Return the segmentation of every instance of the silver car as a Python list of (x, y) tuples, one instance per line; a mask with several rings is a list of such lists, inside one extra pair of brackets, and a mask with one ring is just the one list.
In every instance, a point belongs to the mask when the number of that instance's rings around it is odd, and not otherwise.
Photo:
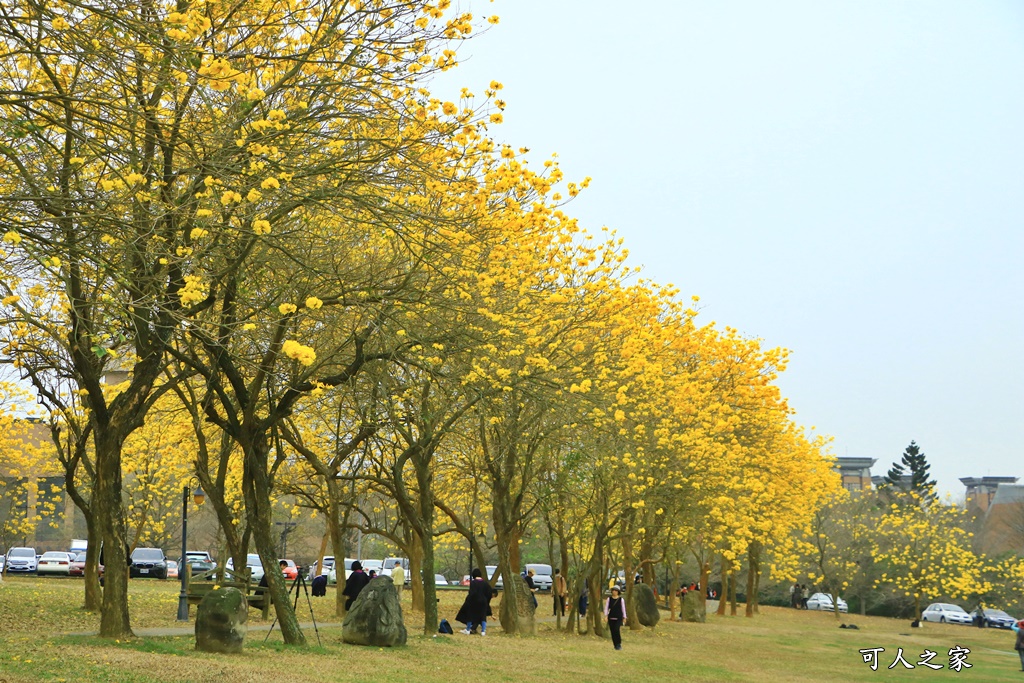
[[(824, 593), (814, 593), (807, 601), (807, 610), (813, 610), (826, 611), (835, 612), (835, 607), (831, 595)], [(838, 598), (838, 605), (839, 611), (844, 613), (848, 612), (848, 606), (845, 600)]]
[[(258, 582), (262, 580), (264, 575), (264, 569), (259, 555), (255, 553), (249, 553), (246, 557), (246, 566), (251, 570), (250, 581)], [(227, 569), (234, 571), (233, 558), (229, 558), (225, 565)]]
[(972, 618), (964, 609), (957, 605), (946, 603), (933, 603), (924, 610), (921, 617), (922, 621), (945, 623), (953, 623), (970, 625), (972, 622)]
[(34, 548), (26, 547), (10, 548), (6, 556), (7, 570), (8, 573), (32, 573), (36, 571), (37, 565), (37, 556)]

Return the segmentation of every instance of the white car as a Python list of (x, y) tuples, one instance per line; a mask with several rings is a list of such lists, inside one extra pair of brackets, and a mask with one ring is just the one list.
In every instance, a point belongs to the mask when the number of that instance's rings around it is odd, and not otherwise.
[[(264, 569), (259, 555), (255, 553), (249, 553), (246, 557), (246, 565), (251, 571), (250, 580), (254, 582), (260, 582), (264, 575)], [(229, 558), (225, 566), (227, 569), (234, 570), (233, 558)]]
[(31, 573), (36, 571), (37, 563), (35, 548), (25, 547), (10, 548), (6, 556), (6, 573)]
[(37, 567), (36, 571), (37, 575), (49, 575), (70, 576), (70, 565), (74, 558), (68, 552), (55, 551), (51, 551), (43, 554), (37, 563)]
[[(485, 567), (487, 579), (490, 580), (498, 570), (498, 567), (494, 565), (488, 565)], [(495, 586), (496, 589), (503, 589), (503, 576), (499, 576)]]
[(376, 572), (375, 576), (381, 575), (384, 567), (384, 560), (376, 560), (368, 559), (361, 561), (363, 570), (368, 576), (371, 570)]
[[(344, 563), (344, 574), (346, 582), (352, 571), (352, 564), (358, 560), (351, 558), (345, 558)], [(337, 576), (338, 566), (335, 562), (331, 567), (328, 573), (328, 580), (329, 584), (337, 584)], [(325, 559), (325, 565), (326, 563), (326, 557)]]
[(435, 586), (445, 586), (450, 585), (446, 577), (442, 574), (435, 574)]
[[(814, 593), (807, 601), (807, 610), (814, 610), (834, 612), (835, 608), (830, 594), (822, 593)], [(839, 611), (844, 613), (848, 612), (848, 606), (845, 600), (838, 598), (838, 605)]]
[(958, 605), (946, 603), (933, 603), (926, 608), (922, 613), (921, 620), (925, 621), (945, 623), (972, 624), (972, 617), (962, 608)]

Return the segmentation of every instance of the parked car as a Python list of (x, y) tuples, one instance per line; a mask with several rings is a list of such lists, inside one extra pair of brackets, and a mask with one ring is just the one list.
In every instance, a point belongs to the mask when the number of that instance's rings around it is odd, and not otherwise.
[(204, 572), (212, 570), (217, 567), (217, 563), (212, 560), (208, 552), (202, 551), (186, 551), (185, 558), (179, 560), (177, 564), (179, 575), (185, 568), (186, 563), (190, 568), (191, 574), (195, 575)]
[[(807, 599), (807, 610), (814, 610), (834, 612), (835, 608), (831, 595), (826, 593), (815, 593)], [(840, 612), (848, 612), (848, 606), (845, 600), (840, 597), (838, 600), (838, 607)]]
[[(260, 582), (264, 575), (264, 569), (260, 557), (257, 553), (249, 553), (246, 557), (246, 565), (251, 571), (250, 579), (254, 582)], [(229, 558), (225, 565), (225, 569), (234, 570), (233, 558)]]
[(0, 573), (2, 573), (4, 568), (5, 560), (5, 555), (0, 555)]
[(88, 547), (88, 541), (84, 539), (72, 539), (69, 549), (69, 551), (73, 556), (77, 556), (79, 553), (86, 552)]
[[(498, 567), (494, 565), (485, 565), (486, 575), (489, 581), (498, 570)], [(495, 585), (495, 589), (503, 589), (503, 576), (499, 576)]]
[[(84, 576), (84, 570), (86, 562), (86, 552), (80, 552), (75, 556), (70, 565), (69, 570), (69, 576)], [(104, 571), (104, 567), (101, 563), (98, 567), (98, 574), (101, 578)]]
[(962, 608), (958, 605), (946, 603), (933, 603), (924, 610), (921, 617), (922, 621), (946, 623), (971, 624), (972, 620), (971, 616)]
[(36, 571), (37, 565), (37, 557), (35, 549), (30, 547), (16, 547), (10, 549), (6, 555), (7, 568), (6, 569), (7, 573), (32, 573)]
[(36, 574), (41, 576), (46, 575), (69, 576), (70, 564), (73, 558), (69, 553), (61, 551), (49, 551), (42, 555), (37, 564)]
[[(348, 577), (352, 572), (352, 564), (358, 560), (351, 558), (344, 558), (344, 575), (346, 582)], [(338, 582), (337, 575), (337, 563), (334, 563), (328, 573), (328, 580), (329, 584), (335, 584)]]
[(435, 574), (435, 586), (445, 586), (450, 585), (446, 577), (442, 574)]
[(134, 578), (149, 577), (163, 579), (168, 578), (167, 560), (162, 549), (158, 548), (143, 547), (134, 549), (131, 555), (131, 563), (129, 569), (129, 577)]
[(366, 560), (361, 560), (363, 571), (369, 575), (371, 570), (376, 572), (376, 575), (380, 575), (383, 570), (384, 560), (368, 559)]
[(286, 580), (293, 580), (297, 578), (298, 572), (298, 568), (293, 560), (284, 559), (279, 561), (287, 562), (287, 566), (282, 568), (283, 575)]
[[(996, 609), (986, 609), (982, 610), (986, 626), (1004, 629), (1010, 629), (1018, 620), (1008, 614), (1004, 611)], [(979, 610), (974, 610), (969, 614), (974, 624), (978, 618)]]
[(552, 574), (552, 569), (551, 565), (545, 564), (527, 564), (525, 567), (526, 571), (533, 570), (534, 572), (533, 580), (536, 588), (541, 591), (550, 591), (553, 583)]

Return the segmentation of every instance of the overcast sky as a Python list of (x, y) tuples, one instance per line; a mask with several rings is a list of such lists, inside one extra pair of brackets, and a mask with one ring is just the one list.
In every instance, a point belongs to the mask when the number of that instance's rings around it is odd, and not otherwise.
[(645, 275), (701, 297), (702, 317), (792, 350), (792, 363), (780, 382), (801, 423), (835, 437), (835, 454), (878, 458), (873, 474), (883, 474), (913, 438), (923, 448), (942, 489), (961, 496), (960, 476), (1024, 476), (1024, 305), (1024, 236), (1024, 3), (1012, 1), (696, 2), (657, 0), (634, 4), (599, 0), (475, 0), (468, 5), (477, 15), (499, 14), (501, 23), (460, 50), (461, 66), (435, 83), (435, 93), (454, 100), (463, 84), (480, 94), (492, 78), (504, 82), (505, 124), (491, 130), (500, 141), (531, 148), (535, 165), (555, 151), (571, 180), (593, 175), (593, 184), (569, 209), (591, 230), (606, 225), (622, 234)]

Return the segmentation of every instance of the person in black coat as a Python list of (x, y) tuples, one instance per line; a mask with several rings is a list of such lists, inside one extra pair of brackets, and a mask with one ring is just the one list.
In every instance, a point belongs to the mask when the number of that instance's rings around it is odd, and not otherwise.
[(486, 636), (486, 619), (491, 614), (490, 603), (492, 595), (492, 590), (488, 581), (482, 578), (482, 574), (479, 568), (474, 568), (471, 574), (471, 579), (467, 596), (456, 617), (457, 621), (466, 624), (466, 628), (460, 632), (469, 636), (475, 624), (479, 624), (482, 636)]
[(345, 609), (347, 612), (364, 587), (370, 582), (370, 578), (363, 572), (361, 564), (358, 560), (352, 563), (352, 571), (345, 581), (345, 587), (343, 593), (347, 598), (345, 605)]

